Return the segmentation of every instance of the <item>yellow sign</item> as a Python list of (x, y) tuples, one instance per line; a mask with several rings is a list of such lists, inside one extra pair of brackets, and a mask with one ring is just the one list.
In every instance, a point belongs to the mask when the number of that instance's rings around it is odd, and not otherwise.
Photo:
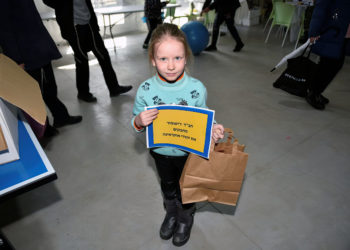
[(147, 129), (148, 143), (148, 147), (173, 146), (206, 157), (208, 156), (211, 134), (211, 130), (213, 121), (214, 111), (200, 108), (174, 105), (164, 105), (160, 106), (150, 107), (147, 109), (156, 108), (160, 111), (157, 117)]

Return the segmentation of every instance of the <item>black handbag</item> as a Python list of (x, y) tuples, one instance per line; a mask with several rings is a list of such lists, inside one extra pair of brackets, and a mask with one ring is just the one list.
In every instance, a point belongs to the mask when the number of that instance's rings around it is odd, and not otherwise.
[(313, 73), (316, 70), (317, 64), (309, 59), (311, 51), (310, 49), (306, 57), (305, 54), (308, 49), (308, 46), (299, 57), (293, 58), (287, 60), (287, 67), (285, 71), (281, 75), (273, 84), (274, 88), (279, 88), (291, 94), (302, 97), (306, 97), (308, 87), (309, 87)]

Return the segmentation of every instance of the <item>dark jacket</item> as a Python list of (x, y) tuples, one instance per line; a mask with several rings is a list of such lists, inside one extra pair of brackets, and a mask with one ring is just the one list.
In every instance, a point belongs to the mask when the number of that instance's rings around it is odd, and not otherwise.
[[(68, 40), (76, 39), (76, 35), (74, 25), (73, 2), (73, 0), (43, 0), (44, 3), (55, 10), (56, 18), (58, 24), (59, 24), (61, 32), (62, 37)], [(91, 0), (85, 0), (91, 16), (90, 23), (90, 24), (93, 29), (99, 30), (99, 28), (95, 12), (92, 5)]]
[(25, 63), (25, 70), (31, 70), (38, 69), (50, 63), (52, 60), (60, 58), (61, 56), (54, 42), (43, 24), (40, 16), (34, 4), (33, 0), (1, 0), (0, 17), (0, 45), (3, 49), (3, 53), (15, 61), (19, 64)]
[(333, 58), (339, 58), (345, 54), (350, 56), (350, 45), (348, 41), (344, 52), (345, 41), (345, 37), (350, 20), (350, 0), (317, 0), (315, 6), (310, 24), (309, 33), (309, 37), (314, 37), (321, 36), (312, 47), (312, 51), (318, 55)]
[(214, 0), (213, 4), (212, 2), (211, 4), (212, 0), (206, 0), (204, 4), (202, 9), (204, 10), (207, 6), (208, 7), (212, 10), (215, 9), (216, 12), (222, 14), (228, 14), (232, 13), (238, 8), (241, 6), (239, 0)]
[(161, 9), (166, 6), (167, 3), (166, 2), (162, 2), (159, 0), (145, 0), (144, 11), (145, 17), (153, 19), (160, 19), (161, 17)]

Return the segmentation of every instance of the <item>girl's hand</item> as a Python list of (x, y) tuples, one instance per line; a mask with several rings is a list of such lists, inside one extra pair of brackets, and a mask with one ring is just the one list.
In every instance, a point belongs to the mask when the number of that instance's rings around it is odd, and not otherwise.
[(219, 124), (215, 124), (213, 125), (212, 134), (212, 139), (213, 139), (215, 143), (220, 139), (224, 138), (224, 129), (223, 125)]
[(156, 119), (159, 112), (157, 109), (151, 109), (142, 112), (138, 115), (135, 118), (135, 125), (139, 127), (145, 127), (152, 123), (154, 119)]

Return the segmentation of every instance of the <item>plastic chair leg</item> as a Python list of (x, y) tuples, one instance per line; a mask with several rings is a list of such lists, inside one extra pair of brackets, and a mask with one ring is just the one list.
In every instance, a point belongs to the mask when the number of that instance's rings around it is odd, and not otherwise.
[(271, 20), (273, 19), (268, 19), (264, 27), (263, 31), (265, 32), (265, 31), (270, 20)]
[(267, 43), (269, 37), (272, 29), (273, 28), (273, 24), (271, 24), (271, 26), (269, 30), (268, 34), (266, 38), (265, 43)]
[(283, 47), (288, 33), (289, 29), (289, 27), (288, 27), (285, 34), (282, 44), (281, 48), (282, 47)]

